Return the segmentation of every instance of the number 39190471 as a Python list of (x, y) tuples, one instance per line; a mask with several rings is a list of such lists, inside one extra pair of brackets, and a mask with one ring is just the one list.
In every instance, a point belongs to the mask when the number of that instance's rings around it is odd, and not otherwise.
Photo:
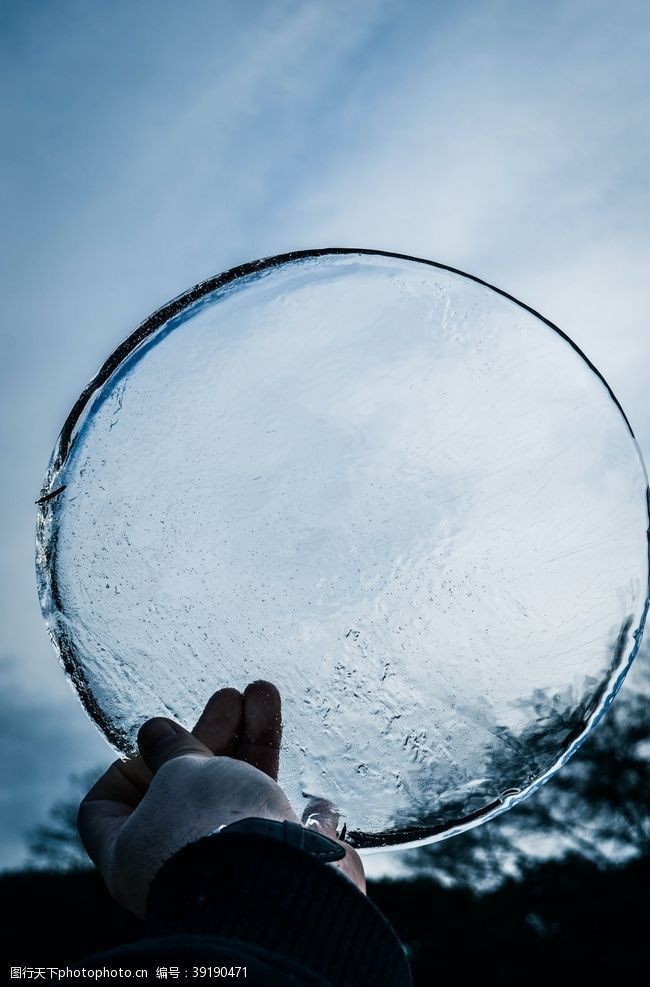
[(248, 969), (244, 966), (196, 966), (192, 968), (192, 979), (203, 978), (220, 978), (224, 979), (231, 978), (235, 979), (240, 977), (246, 978)]

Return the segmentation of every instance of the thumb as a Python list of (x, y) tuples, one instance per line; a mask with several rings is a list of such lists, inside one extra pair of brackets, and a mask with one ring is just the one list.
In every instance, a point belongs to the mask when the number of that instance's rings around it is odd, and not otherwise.
[(213, 757), (212, 751), (193, 735), (172, 720), (161, 717), (156, 717), (145, 722), (140, 729), (138, 735), (138, 744), (142, 757), (149, 768), (154, 774), (167, 762), (177, 757), (190, 754), (206, 757)]

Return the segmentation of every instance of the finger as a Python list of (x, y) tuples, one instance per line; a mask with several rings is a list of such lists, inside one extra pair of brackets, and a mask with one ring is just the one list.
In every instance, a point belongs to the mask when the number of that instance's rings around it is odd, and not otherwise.
[(216, 755), (227, 756), (235, 756), (238, 739), (243, 729), (244, 700), (242, 694), (234, 688), (224, 688), (214, 693), (208, 701), (192, 732), (195, 737)]
[(103, 800), (112, 801), (133, 808), (137, 806), (144, 796), (151, 780), (151, 772), (141, 757), (137, 756), (126, 760), (117, 760), (109, 768), (95, 783), (84, 798), (84, 802)]
[(146, 793), (151, 777), (151, 772), (140, 756), (125, 760), (119, 760), (113, 763), (92, 787), (80, 805), (77, 821), (79, 832), (83, 843), (90, 857), (98, 866), (102, 867), (102, 858), (110, 852), (110, 848), (119, 831)]
[(154, 774), (167, 762), (177, 757), (189, 754), (200, 755), (204, 757), (212, 757), (212, 751), (198, 739), (182, 727), (169, 719), (158, 717), (146, 721), (139, 730), (138, 737), (138, 745), (142, 756), (146, 764)]
[(365, 873), (362, 861), (358, 853), (354, 848), (347, 844), (343, 843), (346, 853), (345, 857), (339, 861), (333, 862), (333, 865), (349, 878), (365, 895), (366, 892), (366, 884)]
[(341, 844), (345, 850), (345, 857), (331, 864), (345, 874), (364, 894), (366, 891), (365, 874), (361, 858), (355, 849), (344, 841), (345, 825), (339, 837), (340, 812), (334, 805), (325, 798), (312, 798), (303, 812), (302, 819), (302, 825), (309, 829), (319, 832)]
[(281, 701), (279, 692), (273, 684), (261, 680), (250, 684), (245, 690), (243, 699), (244, 709), (243, 733), (237, 745), (236, 757), (247, 762), (277, 780), (282, 729), (281, 716)]
[(312, 828), (333, 839), (338, 839), (338, 828), (340, 817), (340, 813), (332, 803), (322, 798), (312, 798), (304, 809), (302, 816), (302, 825), (308, 828)]

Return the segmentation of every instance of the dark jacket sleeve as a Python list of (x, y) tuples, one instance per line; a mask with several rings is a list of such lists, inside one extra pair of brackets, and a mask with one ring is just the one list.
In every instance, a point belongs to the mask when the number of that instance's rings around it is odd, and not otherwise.
[(152, 978), (159, 966), (179, 967), (179, 979), (193, 979), (193, 967), (246, 967), (245, 979), (240, 973), (241, 983), (250, 985), (312, 987), (409, 987), (411, 978), (404, 950), (391, 926), (375, 906), (341, 872), (304, 850), (255, 833), (224, 832), (201, 839), (181, 850), (168, 860), (153, 882), (149, 897), (144, 940), (83, 962), (85, 968), (113, 967), (146, 968)]

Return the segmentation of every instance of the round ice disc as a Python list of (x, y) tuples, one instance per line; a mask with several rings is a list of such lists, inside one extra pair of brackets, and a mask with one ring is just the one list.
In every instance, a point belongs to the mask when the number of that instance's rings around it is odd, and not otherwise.
[(311, 797), (325, 797), (340, 807), (353, 843), (364, 848), (430, 841), (469, 827), (526, 796), (567, 758), (610, 701), (638, 647), (648, 597), (647, 480), (639, 450), (623, 412), (603, 378), (564, 334), (527, 307), (477, 279), (437, 264), (373, 251), (325, 250), (281, 256), (235, 269), (198, 286), (159, 310), (117, 349), (74, 405), (55, 449), (39, 505), (37, 564), (42, 609), (56, 648), (87, 710), (115, 747), (127, 752), (143, 719), (162, 713), (190, 726), (215, 688), (265, 678), (276, 682), (283, 696), (284, 736), (279, 779), (299, 813)]

